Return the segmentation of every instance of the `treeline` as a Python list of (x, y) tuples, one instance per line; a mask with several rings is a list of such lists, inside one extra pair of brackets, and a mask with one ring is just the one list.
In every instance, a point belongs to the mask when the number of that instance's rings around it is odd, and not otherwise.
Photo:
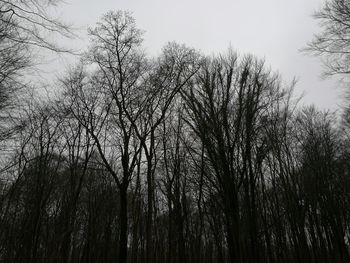
[(183, 45), (168, 43), (157, 58), (148, 58), (142, 47), (142, 34), (129, 14), (124, 12), (109, 12), (89, 33), (91, 39), (90, 47), (77, 66), (70, 70), (58, 83), (60, 94), (48, 102), (33, 102), (25, 106), (15, 131), (1, 141), (5, 144), (11, 144), (15, 149), (9, 158), (7, 168), (1, 170), (0, 191), (0, 262), (145, 262), (149, 263), (242, 262), (349, 262), (350, 224), (350, 123), (346, 115), (339, 120), (334, 114), (318, 110), (314, 107), (299, 107), (293, 92), (293, 85), (285, 85), (278, 74), (274, 73), (260, 60), (252, 56), (239, 56), (233, 52), (209, 57)]

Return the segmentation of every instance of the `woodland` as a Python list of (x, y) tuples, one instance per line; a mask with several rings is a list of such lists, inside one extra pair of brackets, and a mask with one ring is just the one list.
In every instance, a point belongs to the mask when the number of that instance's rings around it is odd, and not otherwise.
[[(58, 2), (54, 0), (0, 0), (0, 262), (48, 263), (52, 262), (187, 263), (286, 263), (303, 262), (307, 263), (350, 262), (350, 108), (344, 106), (338, 113), (299, 104), (300, 98), (292, 92), (297, 83), (286, 84), (280, 74), (254, 55), (241, 55), (230, 49), (223, 53), (209, 56), (184, 44), (169, 42), (154, 58), (143, 49), (143, 35), (131, 13), (124, 11), (110, 11), (89, 29), (89, 46), (65, 72), (64, 76), (53, 81), (54, 96), (31, 92), (32, 82), (27, 78), (36, 67), (38, 52), (58, 54), (75, 52), (48, 37), (75, 38), (74, 30), (64, 22), (51, 16), (47, 10)], [(304, 49), (307, 54), (323, 58), (326, 76), (340, 75), (347, 79), (350, 71), (350, 0), (329, 0), (314, 14), (322, 29)]]

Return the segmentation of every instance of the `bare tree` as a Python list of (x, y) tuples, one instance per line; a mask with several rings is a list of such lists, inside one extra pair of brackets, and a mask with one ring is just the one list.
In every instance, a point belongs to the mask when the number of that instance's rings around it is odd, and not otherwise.
[(152, 240), (153, 235), (154, 207), (155, 181), (155, 173), (158, 161), (157, 154), (157, 149), (161, 143), (156, 138), (164, 119), (170, 114), (173, 104), (177, 103), (178, 95), (181, 91), (193, 77), (198, 70), (200, 65), (200, 55), (194, 50), (174, 43), (170, 43), (163, 49), (163, 53), (158, 59), (153, 66), (145, 83), (144, 93), (144, 97), (142, 101), (142, 107), (141, 121), (137, 122), (131, 118), (130, 119), (134, 126), (136, 134), (141, 142), (143, 153), (147, 163), (146, 171), (147, 189), (147, 200), (146, 245), (146, 262), (153, 262), (153, 248), (154, 240)]
[[(120, 222), (119, 245), (119, 262), (126, 262), (127, 258), (128, 215), (127, 200), (127, 191), (140, 155), (141, 145), (136, 135), (134, 122), (140, 115), (140, 86), (144, 72), (144, 67), (148, 65), (142, 53), (139, 49), (141, 42), (141, 31), (137, 29), (134, 20), (127, 12), (110, 12), (103, 17), (102, 22), (97, 24), (96, 28), (90, 30), (92, 41), (92, 46), (86, 58), (96, 69), (91, 78), (84, 83), (84, 78), (73, 78), (66, 83), (73, 88), (72, 113), (86, 129), (93, 139), (105, 167), (112, 177), (118, 187), (120, 199), (120, 211), (119, 218)], [(75, 110), (81, 107), (85, 111), (81, 114)]]
[(16, 34), (6, 34), (6, 30), (1, 32), (1, 36), (5, 37), (13, 43), (18, 43), (48, 49), (57, 52), (67, 52), (71, 50), (60, 46), (48, 37), (48, 35), (57, 36), (70, 37), (74, 36), (70, 26), (64, 23), (57, 18), (52, 17), (49, 11), (49, 9), (57, 5), (61, 0), (31, 0), (27, 1), (15, 0), (0, 0), (0, 24), (6, 28), (8, 26), (13, 28), (16, 32)]
[(314, 39), (307, 45), (306, 51), (316, 55), (321, 55), (324, 60), (324, 63), (327, 69), (326, 70), (325, 75), (342, 74), (346, 74), (350, 73), (349, 63), (350, 57), (350, 2), (347, 0), (326, 0), (321, 10), (317, 11), (314, 16), (319, 22), (321, 29), (320, 33), (315, 34)]
[[(236, 55), (231, 52), (228, 56), (212, 60), (208, 59), (197, 76), (197, 81), (193, 85), (190, 90), (183, 93), (187, 106), (189, 118), (187, 122), (201, 141), (205, 150), (205, 158), (210, 164), (209, 174), (213, 177), (211, 182), (216, 191), (219, 205), (222, 209), (228, 247), (231, 262), (243, 262), (247, 261), (258, 262), (261, 248), (261, 241), (257, 238), (258, 228), (258, 205), (256, 200), (258, 195), (258, 171), (260, 163), (265, 156), (265, 149), (264, 140), (261, 134), (260, 128), (266, 118), (267, 109), (271, 107), (283, 97), (284, 93), (280, 86), (277, 76), (267, 72), (264, 68), (263, 63), (251, 57), (247, 57), (240, 61)], [(249, 233), (243, 233), (240, 226), (244, 217)], [(246, 253), (249, 249), (250, 253)]]
[(19, 95), (18, 91), (23, 89), (26, 83), (24, 76), (29, 72), (25, 72), (29, 67), (34, 65), (38, 55), (38, 50), (49, 50), (57, 53), (64, 52), (71, 52), (71, 50), (60, 46), (56, 43), (57, 37), (71, 38), (75, 36), (70, 26), (65, 24), (56, 18), (53, 18), (49, 10), (60, 1), (30, 0), (31, 1), (10, 0), (2, 0), (0, 3), (0, 54), (1, 58), (0, 65), (0, 118), (2, 122), (0, 133), (0, 139), (4, 139), (17, 130), (18, 125), (8, 125), (8, 118), (6, 124), (2, 123), (8, 116), (4, 109), (15, 105), (14, 94)]

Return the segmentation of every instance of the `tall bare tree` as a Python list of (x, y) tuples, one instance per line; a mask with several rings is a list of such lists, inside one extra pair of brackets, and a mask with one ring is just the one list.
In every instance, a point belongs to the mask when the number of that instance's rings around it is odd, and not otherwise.
[(305, 50), (316, 55), (320, 55), (324, 59), (324, 63), (327, 68), (325, 74), (329, 75), (338, 74), (346, 74), (350, 73), (349, 63), (350, 41), (350, 2), (347, 0), (326, 0), (321, 10), (317, 11), (314, 15), (315, 19), (319, 22), (321, 29), (319, 33), (315, 34), (314, 39), (310, 42)]

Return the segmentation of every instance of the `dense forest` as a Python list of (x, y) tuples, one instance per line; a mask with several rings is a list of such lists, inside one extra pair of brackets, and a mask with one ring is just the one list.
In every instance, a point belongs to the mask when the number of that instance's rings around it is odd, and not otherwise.
[[(1, 154), (0, 185), (0, 262), (94, 262), (199, 263), (230, 262), (234, 263), (323, 262), (350, 262), (350, 109), (344, 107), (341, 114), (318, 109), (314, 106), (300, 106), (298, 97), (293, 94), (294, 83), (286, 84), (280, 75), (254, 55), (240, 55), (232, 50), (216, 55), (209, 56), (185, 45), (169, 42), (156, 57), (149, 56), (143, 49), (143, 34), (130, 13), (122, 11), (110, 11), (89, 32), (89, 47), (50, 89), (56, 92), (50, 97), (29, 92), (27, 76), (35, 66), (38, 52), (75, 53), (68, 48), (59, 46), (49, 34), (74, 38), (74, 32), (68, 25), (51, 17), (47, 9), (56, 2), (47, 0), (0, 0), (0, 150)], [(314, 17), (322, 22), (323, 30), (305, 49), (309, 53), (326, 58), (328, 75), (349, 74), (350, 30), (350, 0), (329, 0)]]

